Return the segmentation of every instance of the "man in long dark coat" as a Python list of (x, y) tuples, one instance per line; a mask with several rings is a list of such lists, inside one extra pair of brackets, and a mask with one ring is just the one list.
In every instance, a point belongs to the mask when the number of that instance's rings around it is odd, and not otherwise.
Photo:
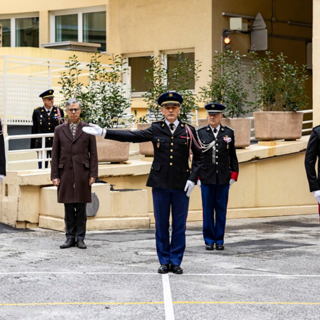
[[(197, 141), (195, 128), (185, 123), (178, 118), (180, 111), (180, 106), (183, 101), (182, 97), (176, 92), (168, 92), (161, 95), (158, 99), (158, 103), (164, 116), (164, 121), (153, 122), (149, 129), (134, 132), (130, 131), (106, 130), (94, 125), (90, 127), (83, 128), (83, 131), (95, 135), (101, 135), (108, 139), (120, 141), (139, 142), (143, 142), (152, 141), (154, 148), (154, 159), (146, 186), (152, 187), (155, 221), (156, 219), (156, 242), (157, 252), (160, 264), (158, 271), (161, 275), (170, 271), (177, 274), (182, 274), (183, 271), (180, 265), (182, 261), (186, 244), (185, 237), (185, 233), (189, 202), (189, 196), (197, 181), (198, 174), (197, 172), (201, 164), (202, 158), (200, 147)], [(169, 224), (170, 210), (172, 218), (172, 233), (170, 242)], [(193, 154), (192, 167), (189, 167), (189, 158), (191, 149)]]
[(62, 249), (72, 247), (77, 244), (78, 248), (87, 249), (84, 241), (86, 230), (86, 204), (91, 202), (91, 187), (98, 175), (98, 167), (96, 141), (95, 137), (87, 134), (81, 129), (89, 124), (80, 121), (81, 103), (75, 99), (69, 99), (66, 104), (66, 108), (69, 121), (55, 128), (52, 154), (51, 179), (54, 185), (58, 187), (58, 203), (64, 203), (65, 208), (66, 242), (59, 247)]
[(3, 129), (1, 119), (0, 120), (0, 182), (1, 184), (2, 180), (6, 175), (6, 168), (5, 151), (4, 144)]

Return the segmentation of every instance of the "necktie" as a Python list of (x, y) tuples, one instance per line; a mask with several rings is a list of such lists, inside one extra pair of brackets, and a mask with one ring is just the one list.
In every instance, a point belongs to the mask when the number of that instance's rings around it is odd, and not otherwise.
[(170, 123), (169, 126), (171, 131), (173, 131), (175, 126), (173, 123)]
[(217, 133), (217, 129), (215, 127), (214, 129), (214, 133)]

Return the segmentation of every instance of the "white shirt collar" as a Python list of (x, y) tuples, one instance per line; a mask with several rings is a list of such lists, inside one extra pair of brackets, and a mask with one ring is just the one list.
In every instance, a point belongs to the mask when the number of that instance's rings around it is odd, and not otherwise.
[(214, 133), (214, 129), (212, 126), (211, 129), (212, 131), (215, 136), (215, 138), (218, 134), (221, 127), (220, 123), (219, 125), (216, 129), (218, 130), (216, 131), (218, 132)]
[(51, 112), (53, 108), (52, 106), (50, 109), (49, 111), (47, 108), (46, 109), (44, 105), (43, 107), (47, 113), (50, 112), (51, 114)]
[[(175, 125), (175, 127), (176, 129), (179, 124), (179, 120), (177, 118), (173, 124)], [(169, 125), (170, 123), (170, 122), (166, 120), (165, 121), (165, 122), (170, 129)]]

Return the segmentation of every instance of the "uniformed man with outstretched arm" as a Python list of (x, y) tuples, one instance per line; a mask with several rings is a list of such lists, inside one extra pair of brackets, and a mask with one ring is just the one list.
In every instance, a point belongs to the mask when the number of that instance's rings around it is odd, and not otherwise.
[(210, 103), (205, 106), (208, 114), (208, 121), (209, 125), (199, 128), (197, 132), (202, 146), (202, 150), (204, 157), (199, 174), (201, 182), (201, 190), (203, 210), (203, 234), (206, 250), (213, 250), (215, 244), (216, 250), (224, 250), (224, 238), (229, 190), (230, 186), (237, 180), (239, 170), (235, 147), (234, 130), (226, 126), (222, 126), (220, 122), (223, 116), (222, 113), (226, 106), (216, 103)]
[[(39, 95), (43, 102), (43, 106), (35, 109), (32, 116), (33, 123), (32, 130), (32, 134), (47, 133), (54, 133), (54, 128), (64, 122), (64, 114), (63, 110), (58, 107), (54, 107), (54, 90), (49, 89)], [(31, 148), (42, 148), (42, 138), (37, 138), (35, 139), (31, 139)], [(50, 137), (45, 139), (46, 141), (46, 148), (49, 148), (53, 146), (53, 138)], [(38, 151), (38, 158), (42, 160), (43, 156), (42, 153)], [(51, 157), (51, 151), (47, 151), (46, 156), (47, 158)], [(42, 167), (42, 162), (38, 162), (38, 166), (40, 170)], [(48, 161), (45, 162), (45, 167), (48, 168)]]
[[(199, 144), (196, 137), (196, 132), (193, 127), (179, 120), (180, 106), (183, 101), (182, 97), (176, 92), (168, 92), (161, 95), (158, 99), (158, 103), (161, 107), (161, 111), (164, 116), (165, 120), (152, 123), (151, 127), (145, 130), (137, 131), (133, 132), (129, 131), (116, 131), (103, 129), (94, 125), (81, 129), (87, 133), (105, 136), (106, 139), (133, 142), (141, 142), (152, 141), (154, 148), (154, 160), (151, 167), (151, 171), (146, 185), (152, 188), (156, 230), (156, 247), (160, 265), (158, 272), (162, 274), (171, 271), (177, 274), (182, 274), (183, 272), (181, 265), (186, 244), (185, 233), (189, 202), (189, 197), (198, 177), (198, 170), (202, 161), (202, 155)], [(170, 242), (169, 226), (170, 210), (172, 213), (172, 235)], [(190, 150), (193, 154), (192, 167), (189, 167), (189, 163)]]

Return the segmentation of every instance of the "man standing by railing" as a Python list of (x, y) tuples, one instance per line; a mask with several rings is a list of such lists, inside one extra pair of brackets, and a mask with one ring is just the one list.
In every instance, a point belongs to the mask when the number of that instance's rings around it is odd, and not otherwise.
[[(32, 134), (43, 133), (54, 133), (55, 127), (64, 122), (64, 114), (63, 110), (59, 108), (54, 106), (54, 95), (53, 97), (54, 90), (50, 89), (38, 95), (42, 98), (44, 104), (43, 106), (35, 109), (32, 116), (33, 123), (32, 130)], [(42, 142), (41, 138), (31, 139), (31, 148), (42, 148)], [(46, 138), (46, 142), (45, 147), (48, 148), (52, 147), (53, 143), (53, 138)], [(38, 152), (38, 158), (42, 159), (44, 155), (42, 152)], [(51, 151), (46, 151), (46, 158), (51, 157)], [(40, 170), (42, 167), (42, 162), (38, 162), (38, 166)], [(48, 161), (46, 161), (45, 166), (47, 169), (48, 165)]]
[(0, 118), (0, 183), (1, 183), (3, 178), (5, 177), (6, 173), (6, 167), (5, 152), (4, 143), (3, 132), (3, 128), (2, 123)]

